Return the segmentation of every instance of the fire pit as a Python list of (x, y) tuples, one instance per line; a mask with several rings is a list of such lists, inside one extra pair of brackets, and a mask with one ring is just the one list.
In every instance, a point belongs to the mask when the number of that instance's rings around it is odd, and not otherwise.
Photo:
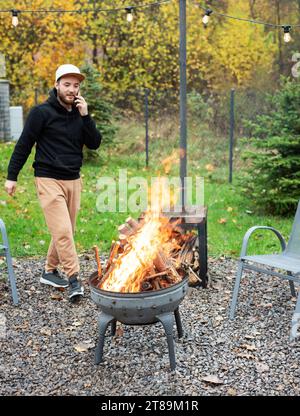
[(91, 297), (99, 307), (101, 311), (98, 319), (99, 325), (99, 339), (95, 355), (96, 365), (102, 361), (105, 333), (109, 324), (111, 324), (111, 335), (115, 334), (117, 321), (130, 325), (145, 325), (161, 322), (166, 333), (168, 345), (171, 369), (174, 370), (176, 366), (173, 337), (174, 315), (179, 337), (183, 337), (183, 332), (179, 312), (179, 306), (187, 291), (191, 278), (200, 280), (196, 273), (199, 268), (199, 261), (196, 256), (197, 251), (195, 247), (197, 236), (191, 232), (186, 232), (181, 225), (186, 225), (184, 218), (164, 215), (159, 205), (154, 209), (150, 209), (142, 214), (137, 221), (130, 217), (118, 228), (119, 234), (118, 242), (113, 240), (108, 258), (104, 268), (101, 264), (97, 246), (94, 246), (98, 270), (90, 276)]
[(161, 322), (166, 332), (171, 370), (174, 370), (176, 366), (173, 336), (174, 315), (179, 338), (183, 336), (183, 333), (179, 311), (179, 305), (187, 292), (188, 288), (188, 281), (187, 277), (180, 282), (165, 289), (155, 291), (136, 293), (120, 293), (103, 290), (97, 287), (98, 271), (91, 275), (89, 280), (91, 291), (91, 296), (93, 300), (99, 307), (101, 311), (98, 318), (99, 328), (99, 338), (95, 353), (95, 363), (99, 364), (102, 360), (105, 335), (108, 325), (111, 324), (111, 336), (115, 335), (117, 321), (130, 325), (143, 325)]

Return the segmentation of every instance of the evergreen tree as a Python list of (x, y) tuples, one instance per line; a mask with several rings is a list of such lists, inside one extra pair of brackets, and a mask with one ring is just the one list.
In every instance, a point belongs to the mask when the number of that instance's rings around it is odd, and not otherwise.
[(244, 158), (247, 162), (247, 170), (242, 181), (245, 190), (255, 203), (266, 211), (275, 214), (290, 214), (295, 212), (296, 206), (300, 196), (300, 85), (298, 81), (282, 78), (280, 90), (273, 95), (268, 97), (272, 104), (274, 110), (270, 114), (258, 116), (256, 123), (251, 123), (254, 133), (255, 138), (251, 139), (254, 149), (246, 153)]
[(85, 64), (81, 69), (82, 73), (85, 74), (86, 78), (82, 86), (80, 91), (82, 95), (86, 100), (88, 104), (88, 109), (91, 116), (95, 122), (97, 127), (100, 131), (102, 135), (102, 143), (111, 144), (116, 134), (117, 128), (113, 123), (113, 107), (111, 103), (106, 100), (103, 96), (102, 89), (99, 79), (100, 75), (98, 71), (93, 66), (89, 64)]

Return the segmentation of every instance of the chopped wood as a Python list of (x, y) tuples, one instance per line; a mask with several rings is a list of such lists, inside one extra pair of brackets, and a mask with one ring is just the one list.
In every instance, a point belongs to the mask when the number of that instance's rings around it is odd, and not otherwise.
[(189, 269), (189, 277), (188, 279), (190, 284), (194, 285), (199, 284), (197, 283), (201, 282), (201, 279), (200, 278), (194, 271), (190, 266)]
[(114, 243), (114, 244), (111, 248), (111, 249), (108, 261), (107, 260), (106, 270), (105, 274), (109, 270), (113, 261), (113, 260), (118, 252), (118, 251), (120, 247), (120, 242), (118, 241)]
[(196, 284), (201, 280), (197, 274), (199, 267), (199, 254), (197, 246), (198, 242), (198, 236), (191, 232), (187, 232), (182, 226), (183, 222), (182, 218), (173, 219), (163, 218), (161, 228), (169, 237), (168, 241), (164, 244), (158, 252), (154, 260), (149, 264), (143, 258), (132, 246), (133, 239), (144, 223), (145, 213), (140, 216), (138, 221), (130, 217), (127, 218), (125, 222), (118, 227), (119, 236), (117, 241), (112, 243), (104, 274), (102, 271), (99, 255), (97, 260), (96, 248), (94, 248), (98, 267), (98, 287), (101, 288), (104, 282), (110, 276), (114, 269), (119, 263), (118, 259), (120, 255), (124, 256), (132, 250), (141, 264), (140, 271), (135, 273), (130, 280), (119, 290), (122, 292), (129, 292), (158, 290), (169, 287), (181, 281), (186, 276), (188, 276), (189, 283)]
[(159, 251), (157, 254), (156, 258), (154, 259), (153, 263), (158, 272), (160, 272), (165, 271), (168, 267), (168, 263), (166, 260), (164, 255), (162, 251)]
[(152, 282), (152, 284), (155, 290), (160, 290), (161, 288), (160, 284), (159, 279), (154, 279)]
[(101, 278), (102, 276), (102, 269), (100, 260), (99, 255), (98, 247), (96, 245), (94, 246), (93, 247), (95, 254), (97, 265), (98, 277)]
[(125, 235), (126, 237), (130, 236), (133, 232), (133, 230), (126, 224), (122, 224), (122, 225), (118, 227), (119, 235)]
[(156, 273), (149, 276), (146, 276), (145, 278), (146, 280), (150, 280), (160, 276), (167, 276), (167, 271), (163, 271), (163, 272)]
[(131, 227), (132, 230), (137, 231), (140, 227), (140, 226), (139, 222), (134, 219), (130, 217), (128, 217), (125, 222), (127, 226)]

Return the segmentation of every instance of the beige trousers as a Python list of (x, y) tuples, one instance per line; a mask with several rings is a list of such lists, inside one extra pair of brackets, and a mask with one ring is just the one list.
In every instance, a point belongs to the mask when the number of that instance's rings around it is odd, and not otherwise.
[(52, 271), (57, 268), (59, 264), (63, 267), (65, 274), (69, 277), (79, 272), (79, 263), (74, 240), (75, 227), (77, 214), (80, 207), (80, 198), (82, 187), (82, 183), (81, 178), (74, 180), (60, 180), (49, 178), (39, 177), (35, 177), (35, 183), (40, 204), (43, 210), (46, 222), (52, 238), (50, 244), (47, 255), (45, 271)]

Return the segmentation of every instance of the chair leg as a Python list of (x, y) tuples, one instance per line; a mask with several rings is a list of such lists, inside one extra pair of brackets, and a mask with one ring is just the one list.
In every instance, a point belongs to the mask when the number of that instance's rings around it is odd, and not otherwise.
[(234, 318), (234, 317), (237, 301), (240, 284), (241, 279), (243, 270), (243, 262), (241, 261), (239, 261), (238, 268), (236, 276), (235, 284), (230, 308), (230, 313), (229, 317), (232, 321)]
[[(289, 284), (291, 292), (292, 297), (296, 297), (297, 295), (295, 290), (295, 286), (293, 281), (289, 280)], [(292, 273), (291, 272), (287, 272), (288, 275), (292, 275)]]
[(297, 337), (300, 335), (300, 332), (298, 332), (298, 329), (300, 325), (300, 290), (298, 293), (297, 301), (294, 313), (292, 319), (292, 326), (290, 336), (290, 341), (292, 341)]
[(13, 270), (12, 261), (9, 245), (8, 238), (5, 225), (2, 219), (0, 219), (0, 230), (2, 237), (3, 242), (5, 249), (5, 254), (7, 262), (8, 273), (10, 285), (12, 293), (13, 302), (16, 306), (18, 303), (18, 297), (16, 285), (16, 280), (15, 275)]

